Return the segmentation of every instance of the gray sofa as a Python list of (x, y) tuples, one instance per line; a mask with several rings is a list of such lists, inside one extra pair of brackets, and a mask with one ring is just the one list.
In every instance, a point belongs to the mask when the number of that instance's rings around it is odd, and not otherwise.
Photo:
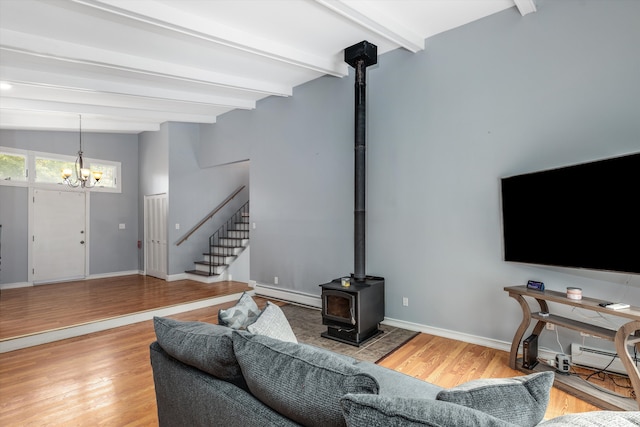
[[(541, 422), (547, 406), (554, 375), (549, 372), (514, 378), (473, 381), (452, 389), (446, 389), (371, 363), (362, 362), (315, 347), (207, 323), (178, 321), (166, 318), (154, 318), (157, 341), (151, 343), (150, 352), (160, 426), (335, 426), (487, 426), (491, 427), (532, 426)], [(561, 417), (542, 422), (542, 426), (625, 426), (640, 425), (640, 412), (612, 412), (602, 411)]]

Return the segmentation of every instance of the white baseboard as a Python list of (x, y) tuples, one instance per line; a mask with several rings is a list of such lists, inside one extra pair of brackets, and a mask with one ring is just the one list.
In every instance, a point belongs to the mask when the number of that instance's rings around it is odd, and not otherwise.
[(257, 295), (264, 296), (305, 305), (318, 308), (322, 307), (321, 297), (313, 295), (274, 287), (265, 285), (252, 281), (256, 296)]
[(141, 271), (137, 270), (132, 270), (128, 271), (125, 271), (108, 273), (98, 274), (92, 274), (87, 277), (86, 276), (86, 280), (90, 280), (115, 277), (133, 275), (139, 275)]
[(29, 287), (33, 286), (33, 283), (27, 282), (18, 282), (14, 283), (0, 284), (0, 290), (11, 289)]
[[(89, 280), (107, 278), (124, 276), (133, 275), (139, 275), (144, 273), (136, 269), (129, 271), (124, 271), (108, 273), (98, 274), (93, 274), (88, 276), (84, 278), (67, 280), (62, 280), (59, 282), (64, 282), (74, 280)], [(17, 283), (0, 284), (0, 290), (9, 289), (29, 287), (34, 286), (34, 282), (15, 282)], [(56, 282), (49, 282), (52, 283), (58, 283)]]
[(400, 328), (456, 340), (469, 343), (509, 352), (512, 344), (508, 342), (469, 334), (430, 326), (391, 318), (385, 317), (383, 324)]

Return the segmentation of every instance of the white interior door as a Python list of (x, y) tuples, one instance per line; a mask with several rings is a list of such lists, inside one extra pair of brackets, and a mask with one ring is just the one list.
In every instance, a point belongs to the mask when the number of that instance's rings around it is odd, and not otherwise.
[(32, 282), (37, 283), (52, 282), (85, 277), (87, 236), (86, 229), (86, 194), (82, 192), (71, 192), (34, 189), (33, 194), (33, 224), (32, 249)]
[(167, 194), (157, 195), (145, 196), (145, 218), (144, 222), (145, 232), (145, 274), (167, 280)]

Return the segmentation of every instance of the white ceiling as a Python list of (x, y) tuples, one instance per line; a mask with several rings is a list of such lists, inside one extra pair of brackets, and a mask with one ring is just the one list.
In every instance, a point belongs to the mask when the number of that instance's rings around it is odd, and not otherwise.
[(0, 0), (0, 81), (10, 83), (11, 89), (0, 91), (0, 129), (77, 130), (81, 113), (83, 130), (130, 133), (158, 130), (161, 123), (168, 121), (214, 123), (218, 116), (233, 109), (256, 109), (256, 101), (269, 96), (291, 96), (294, 87), (323, 75), (345, 77), (349, 69), (343, 60), (343, 49), (365, 39), (378, 46), (378, 55), (399, 48), (415, 52), (425, 49), (425, 38), (515, 6), (522, 15), (535, 11), (534, 0)]

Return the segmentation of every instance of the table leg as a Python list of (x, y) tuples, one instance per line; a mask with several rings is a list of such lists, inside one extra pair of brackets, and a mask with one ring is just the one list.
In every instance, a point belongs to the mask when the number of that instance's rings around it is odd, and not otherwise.
[(621, 326), (618, 330), (615, 337), (615, 344), (617, 353), (628, 375), (634, 390), (637, 402), (640, 408), (640, 373), (628, 350), (628, 345), (635, 345), (636, 349), (640, 349), (640, 338), (637, 334), (640, 329), (640, 321), (631, 321)]
[(528, 328), (531, 322), (531, 313), (529, 305), (526, 301), (521, 295), (517, 294), (509, 293), (509, 296), (517, 300), (521, 307), (523, 312), (523, 318), (514, 336), (511, 347), (509, 359), (509, 367), (512, 369), (516, 369), (516, 365), (518, 350), (522, 339), (524, 334)]

